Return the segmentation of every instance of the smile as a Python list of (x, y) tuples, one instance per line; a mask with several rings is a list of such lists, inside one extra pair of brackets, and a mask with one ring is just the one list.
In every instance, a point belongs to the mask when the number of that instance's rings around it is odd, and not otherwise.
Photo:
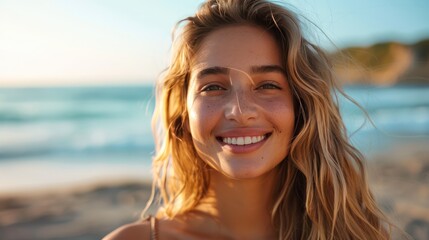
[(247, 145), (257, 143), (262, 141), (265, 139), (265, 135), (260, 135), (262, 136), (257, 136), (233, 137), (228, 137), (222, 138), (222, 141), (227, 144), (235, 145), (239, 145), (239, 146), (243, 145)]
[(220, 142), (223, 149), (232, 153), (237, 154), (241, 154), (250, 153), (257, 150), (258, 149), (263, 146), (272, 133), (270, 133), (264, 134), (258, 133), (262, 135), (245, 136), (247, 134), (243, 133), (244, 136), (230, 136), (217, 137), (217, 140)]

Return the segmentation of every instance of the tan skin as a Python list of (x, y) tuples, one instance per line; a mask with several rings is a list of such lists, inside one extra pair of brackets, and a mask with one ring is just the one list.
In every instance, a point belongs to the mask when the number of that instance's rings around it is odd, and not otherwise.
[[(190, 87), (190, 94), (187, 107), (190, 114), (191, 131), (197, 151), (202, 159), (210, 166), (210, 183), (208, 194), (195, 209), (171, 220), (157, 219), (159, 239), (276, 239), (275, 230), (271, 223), (271, 209), (274, 203), (273, 188), (277, 179), (277, 166), (285, 157), (288, 151), (287, 147), (293, 132), (294, 117), (291, 93), (285, 77), (277, 71), (253, 72), (254, 66), (281, 66), (280, 52), (276, 43), (272, 36), (263, 30), (253, 26), (242, 25), (222, 28), (209, 34), (204, 40), (200, 51), (196, 57), (196, 65), (192, 72)], [(150, 225), (147, 221), (123, 226), (104, 238), (106, 240), (117, 240), (150, 239)], [(265, 139), (241, 153), (234, 152), (234, 147), (230, 148), (219, 140), (219, 136), (237, 134), (236, 128), (245, 136), (253, 136), (267, 132)], [(206, 67), (218, 66), (240, 70), (231, 72), (227, 77), (232, 77), (239, 83), (230, 85), (222, 76), (209, 76), (209, 79), (197, 79), (197, 70)], [(237, 99), (224, 104), (214, 105), (216, 97)], [(198, 91), (199, 80), (208, 84), (202, 87), (203, 91)], [(212, 107), (210, 112), (204, 112), (208, 104)], [(270, 79), (270, 83), (266, 83), (265, 79)]]

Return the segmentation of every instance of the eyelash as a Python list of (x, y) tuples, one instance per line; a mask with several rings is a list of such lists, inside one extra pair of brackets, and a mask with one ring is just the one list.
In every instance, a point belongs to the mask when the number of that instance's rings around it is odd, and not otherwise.
[[(257, 87), (256, 90), (272, 90), (277, 89), (281, 90), (282, 88), (275, 83), (273, 83), (267, 82), (269, 83), (264, 83)], [(220, 86), (220, 85), (213, 84), (211, 85), (206, 86), (201, 89), (201, 92), (205, 92), (216, 91), (226, 90), (225, 88)]]
[(226, 89), (218, 85), (212, 84), (214, 85), (209, 85), (204, 87), (201, 91), (204, 92), (215, 91), (224, 90)]
[[(269, 83), (264, 83), (257, 87), (257, 89), (267, 90), (276, 89), (281, 89), (281, 87), (274, 83), (273, 83), (267, 82)], [(267, 87), (268, 85), (268, 89)]]

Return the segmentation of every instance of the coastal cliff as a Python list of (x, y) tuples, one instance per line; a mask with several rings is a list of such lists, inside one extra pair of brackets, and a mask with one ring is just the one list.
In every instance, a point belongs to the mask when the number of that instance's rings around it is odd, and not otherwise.
[(411, 45), (408, 45), (396, 42), (390, 42), (380, 43), (367, 47), (352, 47), (343, 49), (330, 55), (334, 66), (334, 72), (338, 80), (343, 84), (351, 85), (356, 84), (365, 84), (386, 86), (397, 84), (429, 84), (429, 38)]

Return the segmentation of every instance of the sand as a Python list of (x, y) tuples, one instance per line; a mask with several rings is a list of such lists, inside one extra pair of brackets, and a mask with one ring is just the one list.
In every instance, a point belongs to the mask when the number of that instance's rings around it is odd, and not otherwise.
[(375, 157), (368, 165), (368, 169), (371, 188), (378, 202), (388, 217), (398, 226), (416, 240), (429, 240), (429, 150), (427, 145), (414, 146), (410, 145), (408, 146), (403, 146), (388, 153), (381, 154)]
[(101, 184), (91, 187), (82, 185), (81, 189), (76, 187), (67, 192), (61, 191), (41, 194), (11, 197), (3, 197), (0, 201), (0, 239), (6, 240), (13, 239), (19, 240), (30, 239), (36, 240), (61, 239), (100, 239), (115, 228), (123, 224), (132, 222), (138, 219), (147, 199), (149, 198), (151, 188), (149, 182), (117, 182), (119, 183)]
[[(132, 222), (138, 219), (143, 208), (150, 195), (151, 187), (149, 181), (138, 181), (134, 179), (109, 182), (101, 182), (77, 186), (65, 189), (59, 189), (42, 192), (38, 191), (27, 194), (10, 194), (0, 196), (0, 240), (19, 240), (30, 239), (34, 240), (65, 239), (100, 239), (109, 232), (123, 224)], [(423, 145), (416, 149), (412, 146), (406, 146), (372, 157), (368, 164), (370, 184), (376, 197), (384, 211), (398, 226), (406, 231), (416, 240), (429, 240), (429, 149)]]

